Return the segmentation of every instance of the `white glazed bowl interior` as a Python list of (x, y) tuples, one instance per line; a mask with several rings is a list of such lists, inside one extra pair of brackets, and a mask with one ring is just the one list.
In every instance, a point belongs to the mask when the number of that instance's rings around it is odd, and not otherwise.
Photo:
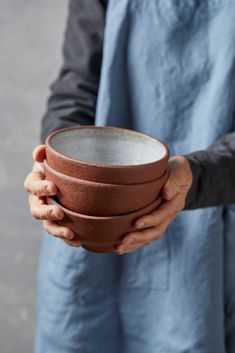
[(97, 164), (118, 165), (130, 165), (145, 164), (161, 160), (167, 153), (166, 147), (159, 141), (145, 135), (128, 130), (115, 128), (116, 129), (108, 128), (80, 128), (75, 129), (70, 129), (59, 132), (50, 138), (50, 144), (53, 149), (61, 154), (70, 158), (83, 161)]

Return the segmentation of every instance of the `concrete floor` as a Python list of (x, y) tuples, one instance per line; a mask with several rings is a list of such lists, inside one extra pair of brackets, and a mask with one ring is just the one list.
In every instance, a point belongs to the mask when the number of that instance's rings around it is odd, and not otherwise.
[(57, 0), (42, 0), (38, 1), (24, 0), (0, 0), (0, 105), (1, 109), (0, 140), (0, 265), (0, 353), (33, 352), (35, 321), (36, 279), (37, 260), (42, 234), (42, 228), (39, 221), (35, 221), (30, 217), (27, 200), (27, 196), (23, 189), (23, 182), (26, 175), (31, 168), (32, 162), (31, 152), (34, 146), (38, 144), (39, 138), (40, 119), (45, 109), (45, 105), (48, 92), (49, 83), (55, 78), (61, 62), (61, 47), (66, 15), (67, 1)]

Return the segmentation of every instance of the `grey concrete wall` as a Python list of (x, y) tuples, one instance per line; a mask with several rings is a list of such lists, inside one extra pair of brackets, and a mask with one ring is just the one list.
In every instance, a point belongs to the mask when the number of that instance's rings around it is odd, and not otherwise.
[(23, 189), (23, 182), (25, 177), (32, 165), (32, 148), (39, 143), (40, 120), (45, 108), (49, 84), (55, 77), (61, 62), (61, 48), (66, 16), (67, 1), (57, 0), (42, 0), (38, 1), (24, 0), (0, 0), (0, 106), (1, 110), (0, 125), (0, 349), (0, 353), (32, 352), (35, 324), (36, 276), (37, 260), (42, 234), (41, 224), (30, 217), (28, 209), (27, 196)]

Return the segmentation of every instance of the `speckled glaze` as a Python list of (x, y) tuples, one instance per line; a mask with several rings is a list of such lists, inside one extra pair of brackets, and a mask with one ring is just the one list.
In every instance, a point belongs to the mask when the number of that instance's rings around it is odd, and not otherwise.
[(168, 169), (161, 178), (155, 180), (144, 184), (124, 185), (108, 184), (91, 182), (67, 176), (60, 173), (51, 168), (44, 159), (44, 166), (46, 178), (54, 183), (58, 187), (58, 192), (56, 196), (60, 204), (72, 211), (93, 216), (112, 216), (119, 215), (135, 211), (142, 208), (151, 203), (157, 198), (162, 187), (166, 181), (168, 176)]
[(118, 244), (124, 235), (132, 231), (136, 230), (133, 224), (135, 220), (144, 215), (151, 213), (162, 203), (160, 198), (156, 200), (145, 208), (122, 216), (106, 217), (94, 217), (73, 212), (61, 206), (54, 198), (48, 197), (47, 200), (48, 204), (60, 206), (66, 216), (58, 223), (69, 228), (75, 233), (76, 238), (82, 242), (82, 247), (88, 250), (101, 253), (108, 252), (112, 252), (114, 248), (114, 245)]
[(169, 158), (169, 151), (166, 145), (159, 141), (149, 136), (131, 130), (111, 127), (83, 126), (77, 126), (59, 130), (49, 135), (46, 141), (46, 156), (48, 163), (52, 168), (61, 173), (66, 175), (85, 180), (103, 183), (118, 184), (132, 184), (145, 183), (161, 177), (166, 170)]

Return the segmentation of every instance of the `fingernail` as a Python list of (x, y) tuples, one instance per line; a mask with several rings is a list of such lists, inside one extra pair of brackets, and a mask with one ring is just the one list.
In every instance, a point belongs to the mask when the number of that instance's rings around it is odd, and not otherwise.
[(58, 219), (61, 219), (60, 214), (60, 213), (53, 209), (51, 211), (51, 217)]
[(50, 216), (54, 218), (57, 218), (57, 212), (53, 209), (51, 210), (50, 211)]
[(73, 239), (74, 238), (74, 234), (70, 233), (67, 235), (68, 240), (69, 239)]
[(121, 250), (117, 250), (116, 253), (119, 255), (123, 255), (124, 253), (125, 252)]
[(49, 195), (52, 194), (53, 194), (53, 192), (51, 186), (47, 185), (46, 187), (46, 191)]
[(145, 227), (145, 223), (143, 222), (137, 222), (135, 225), (136, 228), (144, 228)]
[(61, 232), (61, 233), (63, 237), (67, 237), (66, 238), (71, 240), (72, 238), (73, 240), (74, 234), (72, 233), (68, 233), (64, 231)]
[(55, 216), (58, 220), (62, 220), (64, 218), (64, 214), (61, 213), (61, 211), (57, 212), (55, 212)]
[(127, 246), (133, 243), (134, 241), (134, 239), (132, 238), (128, 239), (123, 241), (123, 242), (125, 245), (126, 246)]

